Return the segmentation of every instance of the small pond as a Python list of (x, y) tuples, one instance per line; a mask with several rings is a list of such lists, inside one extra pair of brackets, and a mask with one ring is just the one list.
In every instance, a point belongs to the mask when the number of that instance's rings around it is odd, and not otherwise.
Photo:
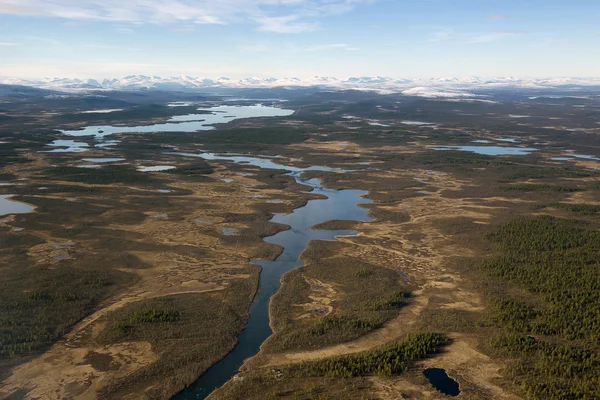
[(444, 369), (436, 368), (429, 368), (422, 372), (428, 380), (432, 385), (436, 389), (446, 395), (454, 397), (459, 395), (460, 393), (459, 385), (456, 381), (449, 377)]
[(126, 161), (125, 160), (124, 158), (83, 158), (82, 161), (94, 163), (110, 163), (122, 161)]
[(79, 142), (71, 140), (55, 140), (47, 146), (53, 147), (57, 147), (56, 149), (44, 151), (43, 152), (53, 153), (80, 152), (84, 152), (89, 151), (89, 145), (84, 142)]
[(496, 138), (498, 139), (494, 139), (497, 141), (513, 143), (518, 143), (519, 141), (518, 139), (510, 138)]
[(166, 154), (201, 158), (207, 160), (218, 160), (231, 161), (235, 163), (240, 163), (254, 166), (265, 169), (285, 170), (298, 173), (309, 171), (340, 172), (352, 172), (352, 170), (346, 170), (338, 168), (333, 168), (322, 166), (313, 166), (305, 168), (294, 167), (280, 164), (275, 162), (270, 159), (244, 156), (226, 155), (219, 155), (215, 153), (206, 152), (202, 153), (170, 152), (167, 152)]
[(11, 199), (12, 195), (0, 195), (0, 216), (12, 214), (22, 214), (29, 213), (34, 211), (35, 207), (28, 204), (12, 200)]
[(221, 233), (226, 236), (231, 236), (237, 233), (237, 229), (236, 228), (228, 227), (224, 227), (221, 229)]
[(84, 111), (80, 111), (79, 114), (99, 114), (117, 112), (125, 110), (121, 108), (119, 109), (101, 109)]
[(140, 166), (136, 169), (141, 172), (157, 172), (171, 170), (176, 168), (175, 166), (167, 165), (158, 165), (156, 166)]
[(534, 148), (511, 147), (497, 146), (444, 146), (440, 147), (434, 148), (434, 150), (442, 151), (455, 150), (471, 152), (484, 155), (527, 155), (538, 150)]
[(403, 120), (405, 121), (401, 121), (402, 124), (416, 126), (437, 125), (434, 123), (419, 121)]

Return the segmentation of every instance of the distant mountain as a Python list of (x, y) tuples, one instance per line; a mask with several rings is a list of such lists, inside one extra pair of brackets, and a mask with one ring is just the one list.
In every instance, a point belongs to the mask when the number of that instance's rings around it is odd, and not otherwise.
[(72, 91), (101, 90), (163, 90), (186, 91), (226, 88), (268, 88), (283, 87), (287, 88), (304, 87), (320, 87), (329, 89), (348, 90), (346, 89), (377, 91), (381, 93), (401, 93), (414, 96), (452, 98), (476, 97), (470, 91), (505, 88), (542, 89), (569, 87), (581, 87), (600, 86), (600, 78), (567, 78), (525, 79), (510, 77), (505, 77), (490, 79), (475, 77), (439, 77), (423, 79), (401, 79), (385, 77), (352, 77), (344, 79), (317, 76), (306, 79), (295, 78), (253, 77), (241, 79), (232, 79), (225, 77), (215, 79), (185, 76), (167, 77), (132, 75), (119, 79), (89, 80), (62, 78), (48, 78), (41, 80), (31, 80), (15, 78), (0, 80), (4, 84), (26, 86), (51, 90)]
[(57, 96), (64, 95), (64, 93), (54, 90), (50, 90), (38, 88), (32, 86), (11, 84), (4, 84), (0, 83), (0, 97), (8, 97), (19, 98), (34, 97), (53, 96)]

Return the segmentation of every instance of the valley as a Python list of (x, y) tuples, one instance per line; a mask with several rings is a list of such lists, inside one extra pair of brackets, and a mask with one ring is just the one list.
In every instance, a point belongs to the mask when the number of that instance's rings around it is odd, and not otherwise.
[(600, 99), (591, 89), (510, 89), (485, 92), (482, 98), (440, 98), (359, 90), (323, 90), (317, 87), (209, 90), (202, 92), (147, 90), (55, 93), (42, 88), (29, 95), (8, 86), (0, 100), (0, 392), (0, 398), (104, 399), (279, 399), (434, 399), (458, 396), (467, 399), (558, 399), (599, 397), (599, 301)]

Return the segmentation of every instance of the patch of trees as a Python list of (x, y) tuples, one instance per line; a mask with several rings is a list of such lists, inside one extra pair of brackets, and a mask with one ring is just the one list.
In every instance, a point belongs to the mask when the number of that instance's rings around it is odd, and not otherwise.
[(407, 371), (410, 363), (436, 353), (448, 342), (447, 338), (441, 334), (426, 332), (409, 335), (401, 341), (370, 351), (356, 354), (330, 358), (288, 367), (287, 371), (295, 376), (322, 377), (332, 377), (336, 378), (365, 376), (372, 375), (386, 376), (399, 375)]
[(594, 216), (600, 214), (600, 206), (593, 204), (585, 204), (563, 203), (554, 203), (549, 206), (551, 207), (558, 208), (579, 214), (587, 216)]
[(2, 271), (1, 277), (3, 283), (0, 290), (0, 358), (33, 354), (43, 351), (59, 338), (74, 324), (94, 310), (99, 301), (112, 294), (119, 285), (129, 280), (128, 275), (120, 272), (96, 270), (83, 270), (67, 267), (54, 268), (56, 269), (32, 268), (25, 271), (16, 269)]
[(117, 184), (115, 183), (132, 184), (149, 183), (155, 181), (150, 174), (137, 171), (134, 167), (119, 165), (110, 165), (97, 168), (89, 168), (67, 167), (69, 166), (50, 168), (47, 173), (55, 177), (66, 180), (91, 184)]
[(490, 341), (492, 349), (512, 360), (509, 364), (506, 373), (522, 390), (527, 397), (533, 399), (585, 399), (600, 398), (600, 232), (586, 223), (546, 216), (517, 219), (507, 223), (487, 237), (498, 244), (501, 255), (483, 263), (484, 271), (492, 277), (493, 284), (488, 287), (491, 307), (490, 321), (496, 333)]
[(583, 190), (575, 187), (556, 185), (540, 184), (512, 184), (514, 185), (501, 186), (500, 189), (504, 191), (533, 192), (563, 192), (570, 193), (575, 192)]

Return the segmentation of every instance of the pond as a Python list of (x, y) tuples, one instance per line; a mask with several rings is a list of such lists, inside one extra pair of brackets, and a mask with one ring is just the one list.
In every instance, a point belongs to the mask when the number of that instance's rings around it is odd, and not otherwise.
[(440, 147), (434, 148), (434, 150), (442, 151), (455, 150), (471, 152), (483, 155), (527, 155), (538, 150), (534, 148), (515, 147), (493, 146), (444, 146)]
[(171, 170), (176, 168), (175, 166), (167, 165), (159, 165), (155, 166), (141, 166), (137, 167), (137, 170), (141, 172), (158, 172)]
[(460, 394), (459, 384), (454, 380), (449, 377), (444, 369), (436, 368), (429, 368), (422, 372), (428, 380), (432, 385), (436, 389), (446, 395), (454, 397)]
[(124, 158), (113, 158), (107, 157), (105, 158), (86, 158), (82, 159), (82, 161), (94, 163), (110, 163), (122, 161), (126, 161), (125, 160)]
[(29, 213), (35, 210), (35, 207), (28, 204), (16, 201), (11, 199), (12, 195), (0, 195), (0, 216), (12, 214), (22, 214)]
[(75, 152), (84, 152), (89, 151), (89, 145), (84, 142), (79, 142), (71, 140), (55, 140), (47, 146), (54, 147), (59, 147), (55, 149), (43, 151), (43, 152), (52, 153)]
[(494, 139), (497, 141), (513, 143), (519, 143), (519, 141), (518, 139), (510, 138), (496, 138), (498, 139)]
[(580, 159), (586, 159), (591, 160), (600, 161), (600, 158), (597, 157), (592, 155), (584, 155), (573, 153), (569, 153), (574, 157)]
[(229, 155), (221, 155), (209, 152), (196, 153), (178, 152), (167, 152), (164, 154), (177, 155), (188, 157), (195, 157), (207, 160), (219, 160), (230, 161), (236, 163), (241, 163), (267, 169), (284, 170), (299, 173), (310, 171), (339, 172), (352, 172), (352, 170), (346, 170), (338, 168), (332, 168), (324, 166), (314, 166), (302, 168), (284, 165), (277, 163), (271, 159), (260, 158), (247, 156)]
[(118, 109), (100, 109), (84, 111), (80, 111), (79, 114), (99, 114), (117, 112), (125, 110), (122, 108)]
[(416, 126), (437, 125), (434, 123), (419, 121), (405, 120), (400, 122), (403, 123), (401, 124)]
[(231, 236), (237, 233), (237, 229), (229, 227), (223, 227), (221, 230), (222, 234), (226, 236)]

